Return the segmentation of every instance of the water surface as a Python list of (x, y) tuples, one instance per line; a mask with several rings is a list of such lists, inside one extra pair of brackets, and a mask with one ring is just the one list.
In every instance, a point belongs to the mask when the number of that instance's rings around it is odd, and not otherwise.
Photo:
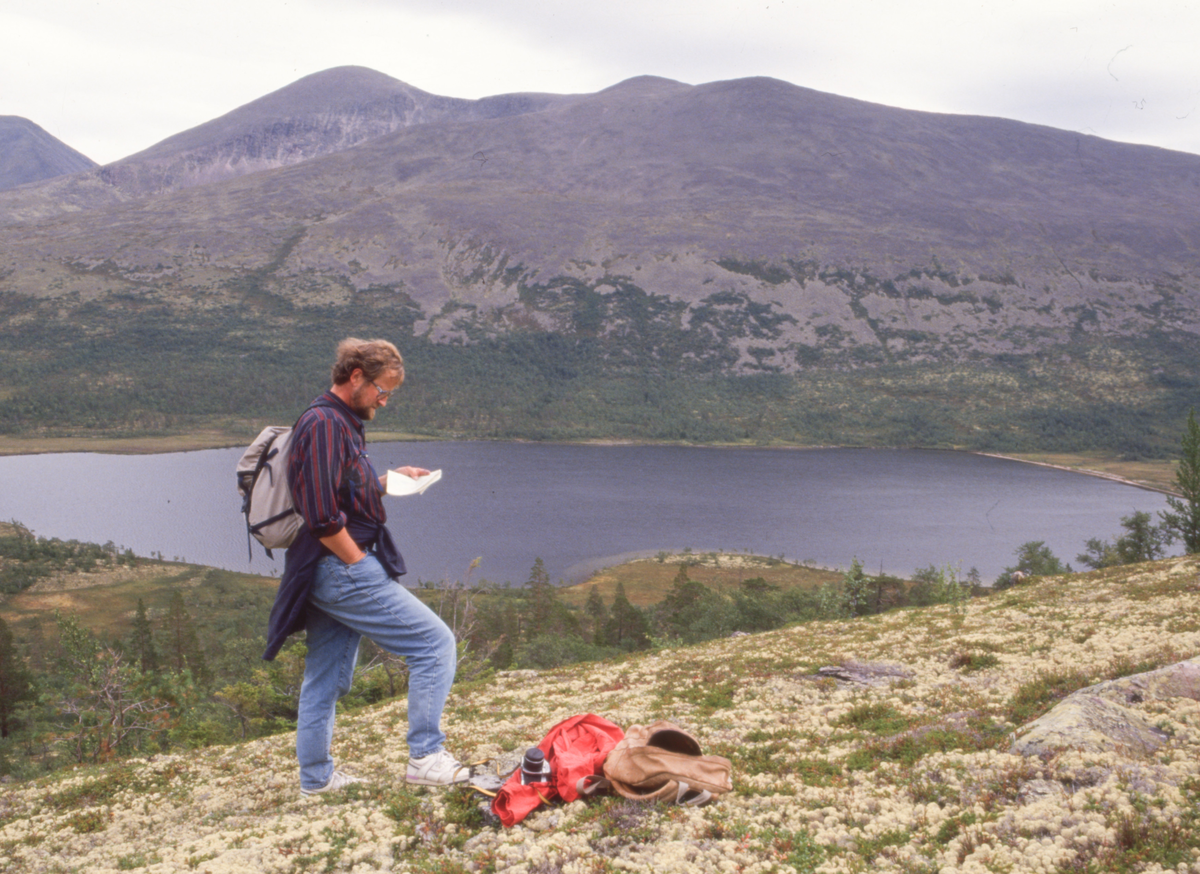
[[(747, 551), (844, 568), (857, 556), (869, 571), (906, 575), (930, 564), (976, 567), (988, 583), (1013, 562), (1018, 545), (1041, 539), (1065, 562), (1073, 562), (1091, 536), (1111, 539), (1121, 533), (1119, 519), (1136, 509), (1153, 512), (1166, 507), (1162, 494), (1094, 477), (1006, 460), (948, 451), (853, 449), (788, 450), (642, 446), (598, 446), (461, 442), (371, 443), (371, 457), (379, 471), (408, 463), (444, 471), (443, 479), (421, 496), (387, 499), (390, 525), (408, 562), (410, 586), (420, 580), (463, 579), (473, 558), (483, 559), (473, 579), (522, 583), (539, 556), (554, 580), (578, 581), (596, 568), (630, 556), (685, 549)], [(21, 521), (39, 535), (116, 544), (143, 555), (155, 554), (240, 571), (280, 573), (283, 556), (269, 561), (256, 542), (250, 559), (233, 473), (241, 448), (125, 457), (84, 453), (0, 457), (0, 519)]]

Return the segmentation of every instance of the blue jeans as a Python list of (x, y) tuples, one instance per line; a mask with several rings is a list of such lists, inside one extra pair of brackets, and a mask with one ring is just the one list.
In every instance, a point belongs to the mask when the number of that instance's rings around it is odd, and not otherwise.
[(296, 743), (302, 789), (315, 789), (326, 784), (334, 771), (331, 749), (337, 699), (350, 690), (361, 637), (367, 637), (388, 652), (406, 657), (409, 674), (408, 709), (409, 727), (407, 737), (410, 757), (416, 758), (440, 751), (446, 737), (439, 727), (443, 707), (454, 678), (456, 666), (456, 646), (453, 633), (433, 611), (386, 574), (372, 553), (351, 566), (330, 554), (318, 563), (309, 597), (305, 673), (300, 695)]

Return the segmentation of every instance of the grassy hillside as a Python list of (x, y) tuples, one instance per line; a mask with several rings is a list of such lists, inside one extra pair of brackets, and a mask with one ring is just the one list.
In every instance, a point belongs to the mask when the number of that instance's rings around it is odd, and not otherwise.
[[(1130, 700), (1129, 712), (1157, 726), (1164, 742), (1146, 756), (1115, 744), (1095, 751), (1061, 750), (1030, 758), (1011, 752), (1013, 731), (1078, 687), (1200, 654), (1200, 565), (1194, 558), (1173, 560), (1042, 580), (961, 605), (901, 611), (851, 621), (811, 623), (780, 631), (547, 671), (505, 673), (454, 689), (443, 721), (453, 750), (472, 760), (506, 756), (536, 742), (554, 723), (577, 712), (596, 712), (624, 726), (668, 717), (695, 732), (707, 750), (732, 758), (736, 791), (707, 808), (642, 807), (610, 798), (548, 807), (508, 831), (486, 818), (470, 791), (413, 789), (403, 784), (405, 704), (400, 700), (342, 716), (334, 750), (339, 762), (367, 782), (334, 797), (300, 800), (290, 736), (103, 766), (4, 788), (0, 797), (0, 872), (195, 871), (199, 872), (400, 871), (651, 872), (731, 871), (1064, 872), (1200, 871), (1200, 702), (1190, 697)], [(853, 685), (816, 672), (824, 666), (885, 665), (886, 682), (876, 686)]]
[(560, 596), (564, 603), (575, 608), (582, 608), (594, 586), (605, 603), (611, 603), (619, 585), (623, 587), (630, 602), (641, 608), (660, 603), (669, 592), (679, 572), (681, 563), (686, 563), (688, 578), (720, 593), (737, 591), (746, 580), (760, 579), (768, 586), (780, 589), (801, 588), (815, 590), (825, 583), (834, 582), (842, 577), (840, 572), (794, 564), (767, 557), (750, 555), (707, 553), (668, 554), (664, 552), (654, 559), (636, 560), (600, 570), (584, 582), (560, 589)]
[(261, 634), (279, 580), (202, 566), (126, 555), (118, 558), (104, 552), (104, 547), (36, 538), (45, 550), (69, 555), (72, 551), (102, 555), (82, 568), (77, 558), (16, 558), (12, 545), (22, 529), (9, 523), (0, 523), (0, 580), (22, 567), (23, 577), (0, 596), (0, 615), (22, 639), (41, 639), (55, 634), (54, 611), (78, 617), (81, 625), (106, 641), (128, 636), (139, 598), (151, 619), (164, 615), (174, 594), (179, 593), (204, 634), (237, 629), (242, 636)]

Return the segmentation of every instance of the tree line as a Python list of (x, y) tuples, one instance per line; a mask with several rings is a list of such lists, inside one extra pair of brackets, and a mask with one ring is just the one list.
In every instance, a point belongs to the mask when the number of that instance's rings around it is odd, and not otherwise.
[[(1077, 339), (1051, 351), (976, 360), (893, 360), (873, 346), (880, 360), (859, 361), (856, 352), (843, 361), (833, 342), (770, 352), (783, 316), (730, 291), (716, 291), (689, 309), (626, 283), (605, 294), (564, 280), (522, 292), (530, 305), (570, 327), (557, 332), (537, 329), (534, 322), (499, 334), (472, 316), (462, 323), (463, 342), (441, 343), (413, 328), (421, 312), (399, 288), (362, 293), (352, 307), (295, 307), (279, 298), (250, 317), (242, 305), (180, 310), (122, 294), (64, 311), (55, 302), (0, 298), (0, 434), (164, 435), (212, 430), (239, 436), (271, 421), (291, 421), (325, 385), (332, 337), (392, 336), (410, 364), (402, 404), (390, 405), (383, 419), (392, 429), (430, 436), (549, 440), (608, 438), (663, 441), (924, 446), (952, 446), (988, 451), (1113, 451), (1133, 457), (1166, 457), (1197, 388), (1196, 347), (1171, 336), (1109, 339), (1099, 360), (1096, 348)], [(750, 360), (739, 366), (738, 336), (751, 336)], [(780, 372), (781, 359), (797, 360), (800, 372)], [(104, 374), (104, 379), (80, 382), (82, 372)]]

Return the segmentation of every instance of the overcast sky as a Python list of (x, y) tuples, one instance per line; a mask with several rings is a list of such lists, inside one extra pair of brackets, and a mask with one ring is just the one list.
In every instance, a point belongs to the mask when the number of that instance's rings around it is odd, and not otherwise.
[(364, 65), (437, 95), (471, 98), (517, 91), (592, 93), (635, 75), (652, 74), (694, 84), (763, 74), (817, 90), (909, 109), (1006, 117), (1114, 139), (1200, 153), (1200, 0), (753, 0), (188, 0), (0, 0), (0, 115), (24, 116), (100, 164), (119, 159), (321, 70), (342, 65)]

